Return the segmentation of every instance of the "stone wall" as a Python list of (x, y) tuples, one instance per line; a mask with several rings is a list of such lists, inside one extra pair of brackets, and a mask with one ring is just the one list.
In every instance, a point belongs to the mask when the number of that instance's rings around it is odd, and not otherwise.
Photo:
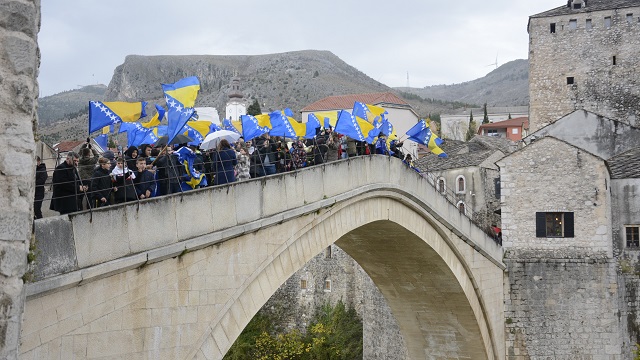
[[(530, 38), (529, 57), (530, 129), (535, 131), (576, 109), (585, 109), (633, 125), (640, 125), (640, 66), (637, 60), (640, 56), (640, 6), (625, 9), (588, 12), (578, 12), (565, 16), (531, 18), (528, 29)], [(611, 28), (605, 28), (604, 17), (611, 17)], [(569, 20), (576, 20), (576, 28), (572, 30)], [(586, 25), (587, 19), (591, 20), (592, 28), (587, 30)], [(574, 84), (568, 84), (567, 77), (574, 77)], [(550, 23), (555, 23), (555, 33), (551, 33)], [(632, 22), (627, 22), (626, 14), (632, 14)], [(615, 55), (615, 66), (613, 61)]]
[[(408, 359), (408, 354), (398, 324), (383, 296), (366, 272), (347, 254), (335, 245), (331, 245), (331, 249), (317, 255), (284, 283), (263, 307), (261, 311), (270, 312), (282, 321), (283, 325), (290, 329), (295, 328), (301, 331), (305, 330), (309, 320), (317, 308), (328, 302), (334, 305), (340, 300), (357, 311), (363, 321), (363, 359)], [(331, 280), (331, 291), (325, 290), (325, 280)], [(307, 288), (302, 290), (301, 280), (305, 280)]]
[(538, 359), (629, 359), (630, 351), (624, 358), (622, 350), (623, 340), (618, 302), (618, 289), (615, 262), (584, 259), (545, 259), (544, 255), (537, 259), (530, 258), (506, 259), (508, 271), (505, 281), (505, 312), (507, 359), (513, 360)]
[(38, 87), (36, 80), (40, 60), (37, 42), (37, 36), (40, 24), (40, 0), (0, 0), (0, 194), (0, 207), (4, 210), (0, 219), (0, 359), (16, 359), (17, 354), (24, 301), (23, 277), (27, 268), (27, 255), (31, 233), (35, 176), (34, 149), (35, 151), (34, 130), (37, 121), (36, 106)]
[[(550, 258), (567, 258), (596, 257), (608, 259), (612, 257), (611, 240), (610, 197), (608, 186), (611, 182), (604, 161), (586, 152), (554, 138), (544, 137), (498, 162), (500, 167), (503, 245), (506, 252), (513, 254), (519, 254), (531, 251), (534, 257), (542, 256), (538, 253), (545, 250)], [(536, 237), (536, 212), (573, 212), (575, 220), (575, 237)]]

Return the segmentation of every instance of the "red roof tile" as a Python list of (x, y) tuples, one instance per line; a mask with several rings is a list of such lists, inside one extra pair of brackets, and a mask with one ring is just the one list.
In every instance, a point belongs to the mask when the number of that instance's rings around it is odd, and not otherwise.
[(480, 134), (482, 129), (505, 129), (509, 127), (522, 126), (524, 125), (524, 129), (529, 127), (528, 117), (519, 117), (512, 119), (492, 123), (486, 124), (482, 124), (478, 129), (478, 134)]
[(55, 149), (59, 152), (66, 152), (71, 151), (75, 148), (83, 143), (85, 141), (64, 141), (54, 145), (54, 149)]
[(366, 104), (377, 105), (382, 103), (402, 105), (407, 106), (409, 104), (391, 92), (385, 92), (383, 93), (353, 94), (333, 96), (327, 97), (311, 104), (302, 109), (303, 112), (331, 110), (352, 109), (355, 101), (361, 102)]

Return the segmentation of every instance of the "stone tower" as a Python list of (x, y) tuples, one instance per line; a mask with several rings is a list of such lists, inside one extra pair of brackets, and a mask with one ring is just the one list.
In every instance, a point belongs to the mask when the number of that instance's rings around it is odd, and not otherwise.
[(229, 99), (226, 105), (226, 114), (225, 118), (234, 121), (240, 120), (240, 115), (247, 115), (247, 106), (244, 100), (244, 96), (240, 90), (240, 80), (238, 76), (233, 76), (230, 83)]
[(640, 0), (569, 0), (562, 6), (530, 17), (528, 27), (530, 40), (529, 55), (530, 132), (535, 131), (577, 109), (584, 109), (631, 125), (640, 126), (640, 48)]

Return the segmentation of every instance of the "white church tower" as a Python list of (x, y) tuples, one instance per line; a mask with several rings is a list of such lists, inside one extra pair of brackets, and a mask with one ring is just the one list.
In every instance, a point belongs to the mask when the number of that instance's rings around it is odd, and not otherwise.
[(236, 74), (231, 80), (230, 86), (229, 99), (226, 105), (226, 114), (225, 118), (234, 121), (240, 120), (240, 115), (247, 115), (247, 106), (244, 101), (242, 92), (240, 90), (240, 81)]

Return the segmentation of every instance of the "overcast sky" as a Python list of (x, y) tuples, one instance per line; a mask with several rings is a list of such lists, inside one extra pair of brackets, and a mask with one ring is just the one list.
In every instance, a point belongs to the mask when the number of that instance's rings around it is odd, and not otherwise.
[(514, 0), (473, 1), (469, 0), (416, 0), (408, 1), (368, 0), (325, 0), (321, 1), (263, 0), (228, 1), (214, 0), (42, 0), (42, 22), (38, 40), (42, 58), (39, 80), (41, 97), (86, 85), (99, 83), (108, 85), (115, 68), (123, 63), (126, 55), (254, 55), (313, 49), (330, 51), (374, 79), (392, 87), (407, 85), (407, 72), (411, 87), (458, 83), (482, 77), (495, 68), (496, 54), (498, 66), (512, 60), (528, 58), (528, 16), (567, 4), (559, 0), (518, 1)]

